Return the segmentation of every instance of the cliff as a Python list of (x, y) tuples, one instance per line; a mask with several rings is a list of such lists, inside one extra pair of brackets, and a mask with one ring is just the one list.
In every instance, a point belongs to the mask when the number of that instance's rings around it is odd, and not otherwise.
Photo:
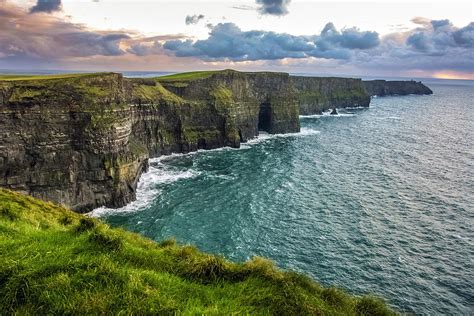
[(354, 296), (335, 288), (326, 288), (305, 276), (294, 272), (280, 270), (266, 259), (255, 257), (244, 263), (232, 263), (220, 257), (206, 254), (191, 246), (180, 246), (171, 240), (156, 243), (137, 234), (112, 228), (101, 222), (70, 211), (58, 206), (0, 188), (0, 289), (0, 310), (7, 315), (57, 315), (84, 315), (123, 314), (128, 315), (195, 314), (320, 315), (324, 314), (353, 315), (395, 315), (387, 305), (378, 299), (368, 296)]
[(368, 107), (370, 102), (370, 96), (366, 91), (361, 79), (325, 77), (307, 77), (293, 76), (291, 80), (297, 92), (300, 109), (300, 114), (304, 115), (319, 114), (330, 109), (350, 107)]
[(422, 83), (415, 81), (397, 81), (375, 80), (369, 81), (363, 81), (364, 86), (369, 95), (374, 96), (402, 95), (416, 94), (421, 95), (429, 95), (433, 93), (433, 91)]
[(239, 147), (240, 143), (257, 136), (260, 129), (272, 133), (299, 132), (298, 107), (288, 74), (253, 73), (241, 73), (233, 71), (221, 71), (197, 78), (127, 79), (115, 73), (25, 78), (10, 78), (0, 81), (0, 186), (24, 192), (41, 199), (55, 201), (78, 211), (88, 211), (99, 206), (119, 207), (135, 199), (135, 190), (139, 176), (148, 167), (148, 158), (175, 152), (187, 152), (199, 149), (210, 149), (226, 146)]
[(285, 73), (244, 73), (231, 70), (215, 72), (195, 73), (193, 80), (179, 76), (162, 77), (157, 79), (166, 89), (184, 99), (213, 104), (218, 111), (227, 118), (225, 130), (229, 133), (239, 135), (240, 141), (246, 141), (257, 136), (260, 129), (270, 133), (281, 133), (296, 132), (300, 131), (298, 106), (295, 91), (291, 83), (289, 75)]

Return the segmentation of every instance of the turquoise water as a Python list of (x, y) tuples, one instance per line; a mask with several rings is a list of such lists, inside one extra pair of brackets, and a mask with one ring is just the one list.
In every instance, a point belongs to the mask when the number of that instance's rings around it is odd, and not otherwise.
[(115, 226), (122, 226), (157, 240), (174, 236), (179, 242), (195, 244), (204, 251), (221, 254), (233, 260), (245, 260), (254, 255), (269, 257), (282, 267), (294, 269), (310, 275), (324, 284), (342, 287), (353, 293), (376, 293), (401, 310), (423, 314), (474, 314), (474, 180), (474, 152), (472, 144), (474, 127), (474, 86), (435, 84), (430, 85), (435, 95), (374, 98), (370, 108), (348, 110), (337, 117), (325, 115), (302, 118), (302, 133), (278, 136), (264, 135), (239, 149), (225, 149), (174, 156), (152, 160), (150, 171), (140, 179), (137, 201), (119, 210), (99, 209), (93, 212)]

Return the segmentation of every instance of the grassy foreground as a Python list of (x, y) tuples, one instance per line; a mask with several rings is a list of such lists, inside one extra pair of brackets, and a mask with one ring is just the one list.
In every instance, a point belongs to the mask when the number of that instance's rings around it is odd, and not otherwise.
[(226, 314), (233, 313), (303, 315), (309, 314), (332, 315), (388, 315), (395, 314), (384, 303), (375, 298), (351, 296), (335, 288), (324, 288), (308, 278), (297, 273), (280, 271), (270, 262), (261, 258), (255, 258), (243, 264), (232, 263), (220, 257), (202, 253), (192, 246), (180, 246), (171, 241), (156, 243), (139, 235), (119, 229), (114, 229), (99, 221), (72, 212), (59, 206), (6, 190), (0, 189), (0, 314), (102, 314), (106, 313), (145, 314), (168, 313), (203, 314)]

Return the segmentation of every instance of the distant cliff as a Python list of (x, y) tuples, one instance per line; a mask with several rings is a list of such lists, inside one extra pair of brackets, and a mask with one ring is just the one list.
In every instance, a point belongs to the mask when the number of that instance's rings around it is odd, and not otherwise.
[(373, 96), (402, 95), (416, 94), (421, 95), (428, 95), (433, 93), (433, 91), (422, 83), (415, 81), (397, 81), (375, 80), (369, 81), (363, 81), (365, 88), (369, 95)]
[(307, 77), (293, 76), (291, 79), (297, 92), (300, 109), (300, 114), (304, 115), (319, 114), (330, 109), (350, 107), (368, 107), (370, 102), (370, 96), (366, 91), (361, 79), (326, 77)]

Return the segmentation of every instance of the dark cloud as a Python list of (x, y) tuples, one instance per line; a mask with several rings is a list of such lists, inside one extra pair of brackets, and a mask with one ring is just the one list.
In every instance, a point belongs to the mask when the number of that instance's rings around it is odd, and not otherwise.
[(474, 47), (474, 23), (472, 22), (464, 28), (457, 28), (448, 20), (433, 20), (428, 23), (423, 23), (424, 28), (419, 28), (408, 36), (406, 43), (412, 50), (433, 55), (445, 55), (456, 48), (470, 48)]
[(428, 38), (423, 32), (419, 32), (413, 34), (408, 37), (406, 43), (413, 48), (420, 51), (428, 51), (430, 46), (430, 43)]
[(445, 27), (452, 27), (452, 25), (449, 20), (445, 19), (443, 20), (434, 20), (430, 21), (432, 26), (435, 30), (438, 29)]
[(469, 25), (453, 32), (452, 36), (453, 36), (454, 40), (459, 46), (469, 48), (474, 48), (474, 22), (471, 22)]
[(320, 37), (316, 39), (316, 43), (319, 43), (320, 47), (328, 48), (333, 47), (340, 47), (350, 49), (369, 49), (375, 47), (379, 44), (379, 36), (377, 32), (373, 32), (367, 31), (361, 32), (358, 28), (353, 28), (345, 29), (340, 33), (331, 22), (326, 25), (321, 33)]
[(195, 41), (187, 40), (183, 41), (179, 40), (167, 41), (162, 47), (180, 57), (197, 57), (207, 60), (230, 60), (234, 61), (255, 60), (273, 60), (287, 58), (303, 58), (311, 56), (323, 58), (346, 59), (350, 58), (354, 49), (369, 49), (378, 45), (379, 41), (377, 32), (362, 32), (355, 28), (347, 29), (340, 32), (330, 22), (324, 29), (320, 35), (310, 36), (296, 36), (288, 34), (263, 31), (243, 31), (236, 25), (232, 23), (220, 23), (212, 28), (208, 39)]
[(288, 5), (290, 4), (291, 0), (256, 0), (256, 2), (259, 6), (258, 10), (261, 14), (266, 15), (271, 15), (280, 16), (288, 14)]
[(55, 11), (60, 11), (62, 8), (61, 0), (37, 0), (37, 1), (36, 5), (30, 8), (30, 12), (31, 14), (40, 12), (51, 13)]
[(197, 15), (195, 15), (189, 16), (191, 15), (186, 16), (185, 20), (185, 24), (187, 25), (196, 24), (201, 20), (205, 18), (205, 16), (201, 14)]
[(157, 41), (154, 42), (150, 44), (136, 43), (131, 45), (129, 49), (127, 49), (127, 52), (134, 55), (141, 56), (155, 55), (162, 54), (163, 52), (161, 43)]

